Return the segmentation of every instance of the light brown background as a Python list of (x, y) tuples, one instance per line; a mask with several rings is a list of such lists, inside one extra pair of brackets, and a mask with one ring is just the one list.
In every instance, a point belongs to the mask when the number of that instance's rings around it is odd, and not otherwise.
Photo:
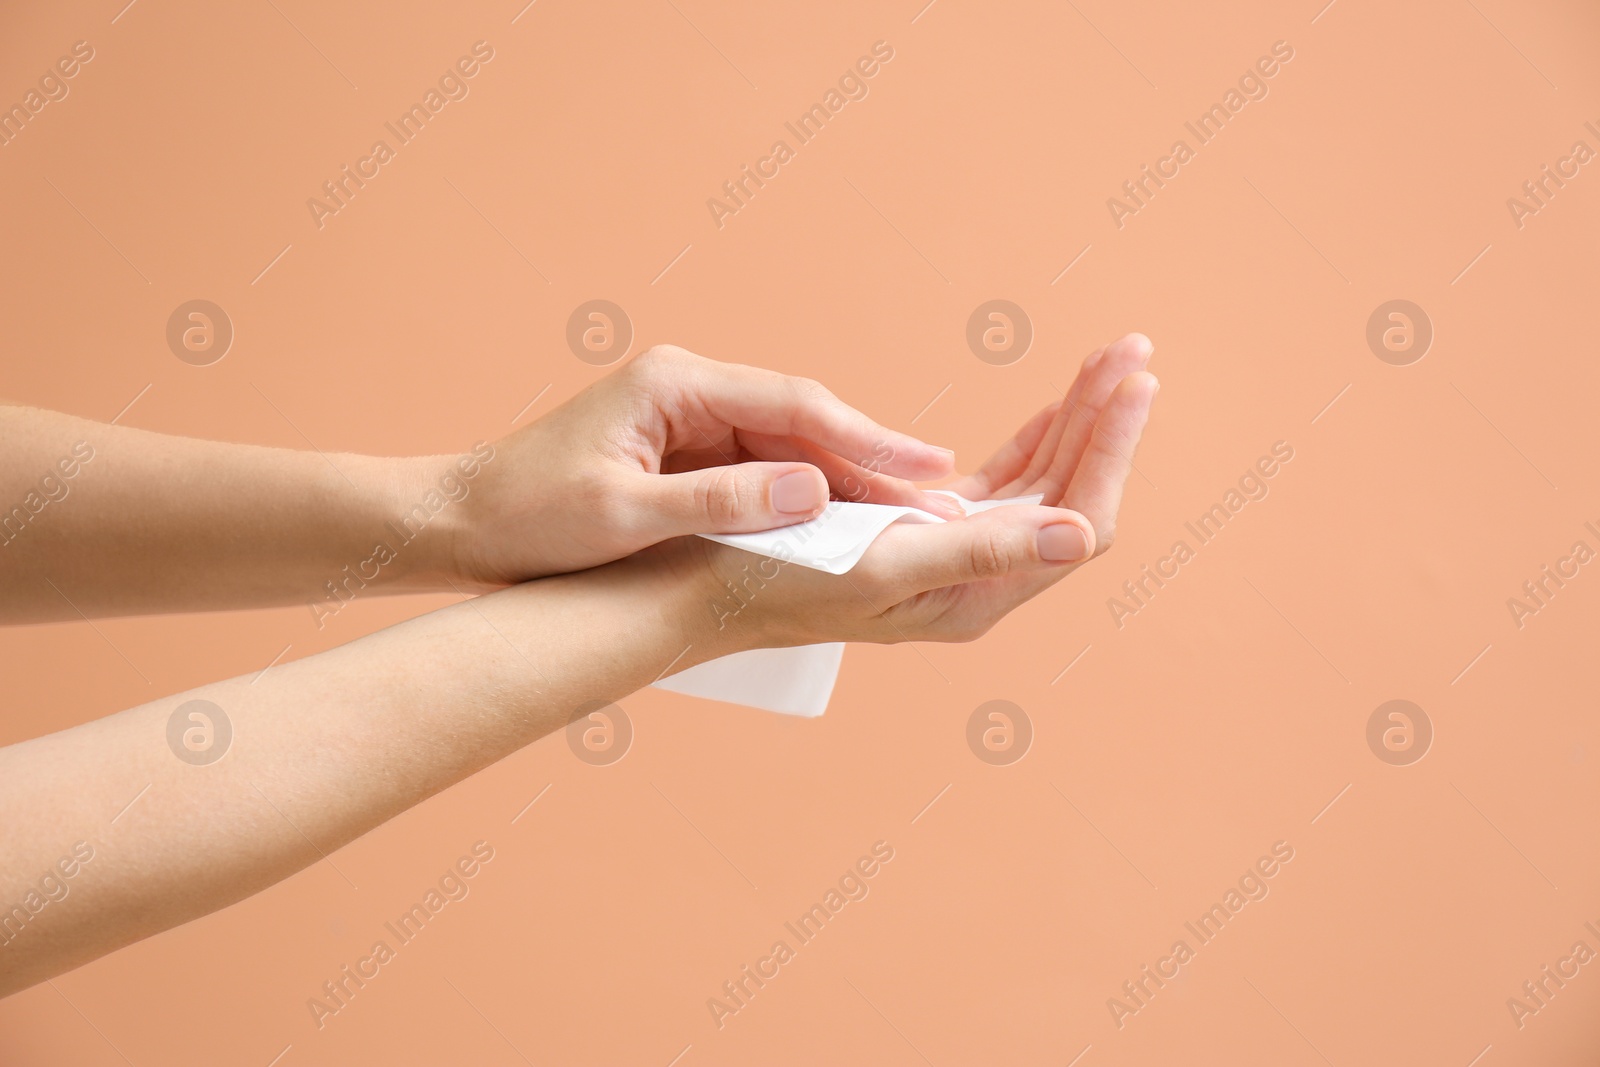
[[(1069, 379), (1087, 350), (1133, 328), (1151, 335), (1163, 388), (1113, 553), (968, 646), (852, 647), (828, 715), (808, 722), (647, 691), (624, 702), (638, 735), (621, 763), (594, 769), (549, 737), (257, 897), (0, 1003), (0, 1059), (9, 1064), (637, 1063), (969, 1063), (1578, 1064), (1600, 1046), (1600, 965), (1591, 965), (1519, 1032), (1504, 1002), (1600, 920), (1595, 632), (1600, 574), (1592, 564), (1519, 631), (1505, 603), (1597, 521), (1592, 313), (1600, 178), (1589, 166), (1519, 231), (1504, 203), (1600, 119), (1593, 5), (1500, 0), (1197, 5), (902, 3), (788, 8), (661, 2), (318, 5), (292, 0), (229, 5), (110, 0), (9, 11), (0, 41), (0, 101), (10, 104), (80, 38), (97, 56), (0, 157), (5, 397), (107, 420), (173, 433), (384, 454), (454, 450), (527, 421), (602, 374), (565, 349), (567, 314), (597, 296), (626, 307), (640, 338), (817, 377), (882, 420), (955, 448), (968, 469)], [(448, 600), (360, 601), (318, 634), (305, 609), (19, 628), (0, 633), (8, 742), (324, 648)], [(305, 1003), (478, 838), (498, 851), (472, 888), (319, 1032)], [(897, 850), (872, 887), (720, 1032), (704, 1004), (878, 839)], [(428, 129), (319, 232), (304, 203), (480, 38), (497, 55)], [(881, 38), (897, 53), (854, 104), (720, 231), (704, 203)], [(1105, 603), (1279, 439), (1296, 451), (1271, 488), (1119, 631)], [(1118, 1031), (1106, 1003), (1278, 839), (1297, 857), (1147, 1008)], [(1280, 39), (1296, 58), (1121, 231), (1104, 203)], [(1038, 331), (1031, 353), (1008, 368), (980, 363), (963, 341), (968, 313), (996, 296), (1021, 303)], [(163, 340), (167, 315), (194, 297), (217, 301), (238, 330), (232, 352), (206, 369), (179, 363)], [(1437, 330), (1431, 352), (1408, 368), (1381, 364), (1363, 339), (1371, 310), (1394, 297), (1419, 302)], [(1438, 734), (1421, 763), (1392, 768), (1366, 747), (1368, 714), (1394, 697), (1420, 703)], [(1022, 762), (995, 769), (965, 747), (967, 716), (1001, 697), (1027, 709), (1037, 737)]]

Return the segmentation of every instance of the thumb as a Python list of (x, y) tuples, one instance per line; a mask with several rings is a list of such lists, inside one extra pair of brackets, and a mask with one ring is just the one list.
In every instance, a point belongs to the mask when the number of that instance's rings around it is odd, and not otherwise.
[(805, 463), (751, 462), (668, 475), (642, 475), (649, 480), (644, 500), (651, 513), (651, 523), (660, 527), (659, 539), (686, 534), (759, 532), (812, 519), (821, 513), (829, 498), (829, 486), (820, 469)]

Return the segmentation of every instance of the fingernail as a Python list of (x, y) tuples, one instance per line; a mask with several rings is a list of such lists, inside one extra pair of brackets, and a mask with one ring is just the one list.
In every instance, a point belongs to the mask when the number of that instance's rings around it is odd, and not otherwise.
[(924, 500), (930, 504), (932, 510), (951, 518), (966, 518), (966, 512), (959, 502), (952, 498), (938, 493), (923, 493)]
[(1041, 558), (1048, 562), (1066, 563), (1079, 562), (1089, 556), (1088, 539), (1080, 528), (1070, 523), (1058, 523), (1041, 528), (1037, 536), (1037, 545)]
[(811, 473), (797, 471), (781, 476), (772, 484), (771, 495), (772, 505), (777, 512), (785, 514), (807, 514), (820, 508), (824, 502), (819, 490), (819, 480)]

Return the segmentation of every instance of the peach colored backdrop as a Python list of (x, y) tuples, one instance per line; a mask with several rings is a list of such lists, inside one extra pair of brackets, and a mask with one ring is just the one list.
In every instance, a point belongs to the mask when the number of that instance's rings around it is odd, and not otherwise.
[[(81, 40), (93, 53), (0, 151), (4, 395), (11, 400), (177, 434), (380, 454), (455, 450), (525, 423), (605, 372), (568, 350), (568, 316), (595, 298), (624, 308), (636, 338), (817, 377), (882, 420), (956, 448), (967, 469), (1065, 384), (1089, 349), (1133, 328), (1152, 336), (1163, 389), (1113, 553), (969, 646), (852, 647), (828, 715), (808, 722), (649, 691), (622, 702), (636, 735), (621, 762), (592, 767), (555, 735), (372, 833), (268, 892), (0, 1003), (0, 1060), (7, 1064), (340, 1064), (1153, 1063), (1588, 1064), (1600, 1043), (1600, 967), (1567, 963), (1576, 941), (1600, 951), (1595, 627), (1600, 567), (1570, 561), (1575, 541), (1600, 550), (1592, 319), (1600, 150), (1599, 12), (1578, 0), (1008, 5), (919, 1), (785, 8), (689, 1), (338, 5), (100, 0), (12, 8), (0, 37), (0, 104), (18, 103)], [(448, 599), (361, 600), (317, 632), (306, 609), (29, 627), (0, 632), (8, 743), (349, 640)], [(422, 934), (320, 1027), (308, 1003), (479, 840), (495, 856)], [(224, 359), (197, 367), (168, 348), (168, 316), (198, 298), (222, 307), (236, 334)], [(1024, 759), (997, 767), (968, 748), (969, 717), (991, 699), (1021, 707), (1034, 735)], [(809, 944), (785, 930), (881, 840), (894, 856)], [(979, 359), (966, 340), (973, 309), (996, 298), (1018, 304), (1033, 327), (1032, 347)], [(479, 42), (493, 54), (408, 144), (385, 130)], [(1278, 844), (1292, 855), (1211, 941), (1187, 929)], [(707, 1002), (783, 939), (795, 956), (719, 1026)], [(881, 61), (806, 144), (787, 129), (880, 42)], [(394, 152), (340, 207), (321, 190), (384, 139)], [(1227, 494), (1278, 441), (1293, 454), (1251, 498)], [(1369, 742), (1369, 718), (1388, 700), (1411, 701), (1410, 727)], [(1206, 544), (1184, 525), (1231, 501), (1234, 514)], [(722, 192), (747, 164), (771, 175), (738, 204)], [(1187, 126), (1220, 102), (1227, 125), (1204, 142)]]

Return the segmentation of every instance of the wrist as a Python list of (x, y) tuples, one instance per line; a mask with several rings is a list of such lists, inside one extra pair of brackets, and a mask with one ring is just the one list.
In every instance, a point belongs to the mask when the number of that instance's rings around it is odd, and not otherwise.
[(461, 457), (449, 455), (384, 459), (383, 489), (377, 519), (378, 545), (388, 549), (395, 584), (411, 590), (453, 590), (476, 593), (495, 588), (469, 577), (470, 571), (463, 563), (473, 525), (465, 504), (472, 494), (480, 463), (471, 452)]
[(787, 643), (776, 639), (768, 620), (769, 611), (760, 610), (760, 597), (777, 598), (777, 591), (759, 588), (751, 580), (735, 581), (746, 562), (753, 568), (760, 557), (726, 548), (698, 537), (684, 537), (647, 549), (618, 565), (639, 569), (658, 584), (656, 599), (669, 623), (683, 636), (678, 648), (688, 648), (673, 672), (728, 654)]

